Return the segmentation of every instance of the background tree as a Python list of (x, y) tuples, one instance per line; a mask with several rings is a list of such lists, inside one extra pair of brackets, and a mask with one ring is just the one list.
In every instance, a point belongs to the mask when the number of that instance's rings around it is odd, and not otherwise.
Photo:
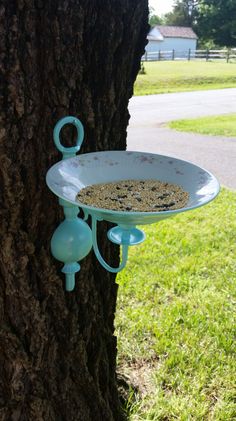
[(235, 0), (200, 0), (198, 8), (197, 32), (202, 41), (206, 42), (214, 42), (215, 45), (221, 46), (236, 47), (236, 4)]
[(150, 26), (161, 25), (163, 22), (162, 18), (155, 14), (155, 11), (153, 7), (149, 7), (149, 22)]
[(197, 11), (197, 7), (198, 1), (196, 0), (177, 0), (174, 4), (173, 9), (172, 11), (164, 15), (164, 24), (169, 25), (180, 26), (193, 27), (196, 19)]
[[(0, 7), (0, 78), (1, 82), (0, 99), (0, 178), (1, 182), (0, 257), (0, 421), (64, 420), (72, 421), (119, 420), (121, 416), (116, 380), (116, 339), (114, 335), (114, 318), (117, 289), (115, 277), (101, 267), (92, 253), (83, 261), (74, 292), (66, 294), (59, 264), (52, 258), (49, 248), (50, 237), (62, 217), (57, 200), (44, 184), (47, 169), (60, 158), (52, 142), (52, 130), (58, 119), (69, 114), (78, 116), (84, 124), (86, 135), (82, 152), (110, 149), (126, 149), (126, 129), (129, 118), (127, 107), (146, 42), (148, 11), (147, 0), (49, 0), (45, 2), (38, 0), (2, 0)], [(107, 226), (103, 223), (99, 232), (103, 252), (112, 265), (118, 264), (118, 250), (112, 247), (106, 239)]]

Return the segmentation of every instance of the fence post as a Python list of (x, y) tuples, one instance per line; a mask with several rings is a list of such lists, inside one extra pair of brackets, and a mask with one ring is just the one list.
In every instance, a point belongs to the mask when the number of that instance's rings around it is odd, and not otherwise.
[(209, 49), (207, 49), (206, 52), (206, 61), (208, 61), (209, 57)]
[(147, 51), (145, 49), (145, 61), (147, 61)]
[(189, 48), (188, 53), (188, 61), (190, 61), (191, 57), (191, 48)]
[(158, 53), (158, 61), (162, 60), (161, 59), (161, 50), (159, 50)]
[(230, 49), (228, 49), (226, 55), (226, 60), (228, 64), (230, 57)]
[(173, 48), (172, 53), (172, 60), (175, 60), (175, 50)]

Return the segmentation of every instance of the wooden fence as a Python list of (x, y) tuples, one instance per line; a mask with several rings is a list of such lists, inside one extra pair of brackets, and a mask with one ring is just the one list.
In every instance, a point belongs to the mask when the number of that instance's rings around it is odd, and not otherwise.
[(204, 60), (208, 61), (219, 60), (223, 60), (227, 62), (236, 60), (236, 49), (212, 50), (192, 50), (190, 49), (183, 51), (173, 49), (173, 50), (166, 51), (146, 52), (142, 57), (142, 61), (150, 61), (173, 60)]

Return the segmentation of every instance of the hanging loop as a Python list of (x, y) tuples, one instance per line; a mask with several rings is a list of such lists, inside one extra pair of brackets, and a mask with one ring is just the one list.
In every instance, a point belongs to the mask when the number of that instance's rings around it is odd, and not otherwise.
[[(68, 116), (63, 118), (58, 121), (54, 128), (53, 135), (54, 142), (57, 148), (63, 155), (63, 159), (74, 157), (79, 150), (83, 141), (84, 135), (84, 129), (82, 124), (78, 118), (72, 116)], [(61, 129), (67, 124), (73, 124), (76, 128), (77, 131), (76, 146), (72, 147), (64, 147), (61, 143), (60, 139), (60, 135)]]

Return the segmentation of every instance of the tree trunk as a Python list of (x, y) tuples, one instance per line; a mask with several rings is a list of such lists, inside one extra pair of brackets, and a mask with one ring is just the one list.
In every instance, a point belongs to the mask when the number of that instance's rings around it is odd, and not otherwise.
[[(85, 130), (85, 138), (81, 152), (122, 149), (126, 147), (126, 130), (129, 118), (127, 107), (144, 48), (147, 30), (147, 0), (1, 0), (0, 7), (0, 178), (1, 183), (0, 254), (0, 421), (46, 420), (91, 421), (120, 420), (121, 414), (116, 382), (116, 339), (114, 335), (114, 318), (117, 289), (114, 276), (101, 267), (92, 253), (81, 262), (81, 271), (77, 276), (75, 291), (68, 293), (64, 290), (64, 277), (60, 271), (61, 265), (54, 260), (50, 253), (50, 237), (62, 218), (57, 199), (46, 187), (45, 175), (50, 166), (61, 158), (55, 149), (52, 139), (52, 130), (58, 119), (66, 115), (75, 115), (83, 122)], [(107, 225), (101, 224), (99, 235), (103, 253), (111, 264), (118, 265), (119, 251), (106, 240)]]

